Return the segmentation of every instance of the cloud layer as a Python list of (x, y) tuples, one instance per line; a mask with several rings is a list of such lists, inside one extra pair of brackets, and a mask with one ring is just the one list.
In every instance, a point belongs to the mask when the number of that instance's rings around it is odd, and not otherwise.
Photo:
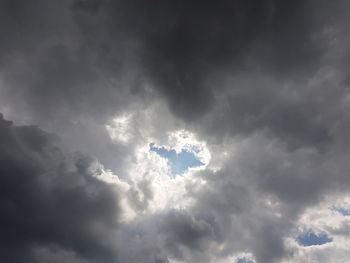
[[(79, 0), (0, 1), (0, 113), (0, 233), (0, 262), (65, 262), (69, 263), (122, 262), (187, 262), (240, 262), (244, 259), (256, 263), (319, 262), (349, 262), (349, 219), (345, 211), (350, 211), (348, 190), (350, 186), (349, 165), (350, 146), (348, 136), (350, 130), (349, 55), (348, 19), (349, 3), (344, 0), (329, 1), (323, 0), (292, 1), (260, 0), (203, 1)], [(182, 175), (171, 176), (171, 167), (165, 158), (150, 149), (150, 144), (171, 153), (194, 152), (203, 165), (186, 170)], [(324, 234), (332, 240), (326, 244), (304, 247), (298, 242), (304, 233)]]

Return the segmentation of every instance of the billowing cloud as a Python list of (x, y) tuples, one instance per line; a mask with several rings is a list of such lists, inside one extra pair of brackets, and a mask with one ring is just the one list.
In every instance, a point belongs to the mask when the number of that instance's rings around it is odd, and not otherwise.
[(92, 176), (93, 172), (89, 171), (92, 160), (82, 155), (70, 156), (61, 151), (58, 147), (53, 136), (42, 131), (38, 128), (29, 126), (19, 127), (13, 126), (12, 123), (1, 118), (1, 195), (1, 251), (0, 255), (1, 261), (14, 262), (45, 262), (45, 255), (52, 253), (53, 257), (65, 257), (65, 262), (79, 262), (80, 258), (85, 259), (110, 261), (115, 255), (108, 241), (111, 235), (111, 229), (117, 229), (119, 217), (119, 199), (117, 191)]
[(171, 263), (222, 262), (286, 263), (293, 262), (349, 262), (349, 165), (350, 147), (348, 136), (350, 129), (349, 57), (348, 14), (350, 6), (346, 0), (295, 1), (259, 0), (204, 1), (80, 0), (47, 1), (0, 0), (0, 110), (2, 114), (0, 120), (0, 262), (64, 262), (72, 263), (167, 262)]

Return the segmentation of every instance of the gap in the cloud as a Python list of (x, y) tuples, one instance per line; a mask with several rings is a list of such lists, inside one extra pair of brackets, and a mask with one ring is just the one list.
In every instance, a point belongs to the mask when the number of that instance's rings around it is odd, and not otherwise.
[(172, 176), (176, 178), (176, 175), (181, 175), (186, 172), (189, 168), (199, 167), (204, 165), (204, 163), (199, 160), (195, 153), (199, 153), (197, 152), (201, 151), (197, 148), (193, 148), (193, 152), (186, 149), (182, 149), (181, 152), (177, 152), (173, 149), (168, 149), (164, 147), (156, 147), (154, 143), (150, 143), (150, 151), (152, 151), (156, 153), (167, 160), (170, 167)]
[(314, 232), (310, 231), (308, 231), (308, 232), (301, 235), (297, 238), (299, 244), (303, 246), (307, 246), (322, 245), (333, 241), (333, 239), (325, 234), (326, 233), (315, 234)]
[(344, 216), (350, 216), (350, 210), (348, 209), (343, 208), (339, 207), (332, 207), (331, 210), (335, 211), (343, 215)]
[(239, 258), (236, 262), (237, 263), (252, 263), (254, 262), (244, 257), (243, 258)]

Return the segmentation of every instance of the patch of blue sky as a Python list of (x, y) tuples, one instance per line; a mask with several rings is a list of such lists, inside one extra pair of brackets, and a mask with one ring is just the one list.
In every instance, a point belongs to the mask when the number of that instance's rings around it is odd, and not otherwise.
[(254, 262), (244, 257), (243, 258), (239, 258), (236, 262), (237, 263), (252, 263)]
[(322, 245), (333, 241), (333, 238), (328, 236), (324, 233), (316, 234), (312, 231), (308, 231), (308, 232), (298, 236), (297, 240), (299, 244), (303, 246), (307, 246)]
[(175, 150), (171, 149), (170, 150), (165, 148), (166, 147), (156, 147), (154, 143), (150, 143), (150, 151), (152, 151), (156, 153), (160, 156), (166, 159), (167, 159), (169, 165), (171, 169), (171, 173), (173, 177), (176, 177), (176, 175), (180, 175), (187, 171), (189, 168), (198, 167), (204, 165), (196, 156), (193, 152), (182, 149), (182, 151), (178, 153)]
[(343, 215), (344, 216), (350, 216), (350, 210), (348, 209), (347, 209), (340, 207), (332, 207), (331, 210), (335, 211)]

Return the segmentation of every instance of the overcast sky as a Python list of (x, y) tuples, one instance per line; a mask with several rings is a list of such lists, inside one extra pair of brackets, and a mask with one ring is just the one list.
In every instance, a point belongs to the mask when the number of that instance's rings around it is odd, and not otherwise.
[(201, 0), (0, 0), (0, 262), (11, 263), (303, 263), (350, 263), (350, 45), (350, 2), (346, 0)]

